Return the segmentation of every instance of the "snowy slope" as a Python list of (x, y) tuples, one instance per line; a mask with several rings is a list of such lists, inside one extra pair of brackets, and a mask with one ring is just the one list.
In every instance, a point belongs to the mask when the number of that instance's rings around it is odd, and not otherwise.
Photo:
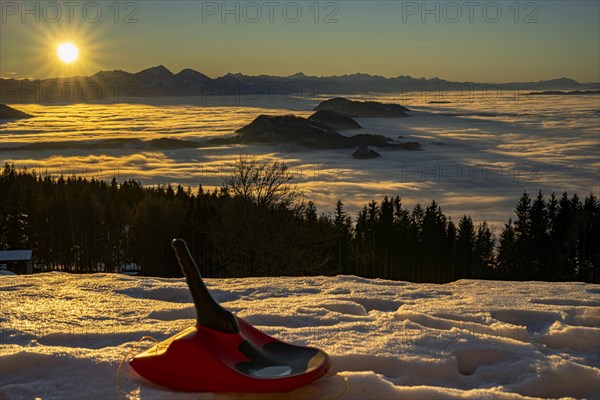
[[(458, 398), (485, 399), (518, 399), (528, 397), (553, 397), (600, 398), (600, 286), (580, 283), (502, 282), (464, 280), (445, 285), (417, 284), (339, 276), (329, 277), (206, 280), (211, 293), (226, 307), (267, 333), (289, 342), (320, 347), (333, 357), (332, 375), (287, 395), (227, 395), (176, 393), (154, 386), (135, 374), (125, 362), (119, 373), (122, 398), (159, 399), (355, 399), (435, 399)], [(133, 277), (106, 274), (84, 275), (51, 273), (29, 276), (0, 276), (0, 399), (104, 399), (119, 398), (116, 375), (119, 362), (152, 345), (145, 340), (129, 355), (131, 348), (146, 334), (161, 340), (193, 324), (195, 313), (184, 280)]]

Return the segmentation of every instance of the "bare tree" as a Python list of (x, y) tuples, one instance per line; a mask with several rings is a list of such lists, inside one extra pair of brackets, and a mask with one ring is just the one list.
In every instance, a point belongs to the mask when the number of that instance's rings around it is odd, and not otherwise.
[(290, 208), (301, 199), (302, 194), (293, 183), (294, 177), (290, 171), (288, 165), (283, 162), (278, 161), (272, 162), (258, 160), (255, 156), (246, 155), (241, 157), (235, 163), (231, 175), (224, 180), (223, 189), (234, 196), (238, 196), (258, 206)]

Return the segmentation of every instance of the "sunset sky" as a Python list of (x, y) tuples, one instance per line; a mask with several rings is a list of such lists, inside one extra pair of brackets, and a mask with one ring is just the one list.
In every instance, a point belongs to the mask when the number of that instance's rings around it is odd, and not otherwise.
[[(0, 76), (16, 78), (42, 78), (60, 76), (89, 75), (101, 70), (121, 69), (132, 72), (162, 64), (174, 72), (190, 67), (215, 78), (229, 72), (249, 74), (290, 75), (300, 71), (310, 75), (339, 75), (359, 72), (389, 76), (440, 77), (448, 80), (489, 82), (526, 81), (568, 77), (584, 82), (600, 80), (600, 1), (589, 1), (485, 2), (446, 2), (358, 1), (310, 2), (229, 2), (224, 7), (222, 2), (156, 1), (120, 2), (118, 13), (113, 2), (80, 2), (70, 10), (63, 2), (20, 2), (3, 1), (0, 29)], [(61, 62), (56, 53), (59, 44), (72, 41), (79, 49), (79, 60), (70, 64)]]

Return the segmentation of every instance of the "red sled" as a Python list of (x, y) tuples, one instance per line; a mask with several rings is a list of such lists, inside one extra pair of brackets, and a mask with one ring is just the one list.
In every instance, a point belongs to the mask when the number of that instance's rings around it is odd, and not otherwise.
[(190, 253), (184, 240), (174, 239), (172, 244), (192, 295), (197, 313), (197, 324), (171, 337), (136, 356), (129, 364), (137, 373), (156, 384), (180, 391), (205, 392), (287, 392), (317, 380), (327, 373), (331, 365), (331, 361), (326, 353), (316, 348), (292, 345), (278, 340), (265, 334), (223, 308), (213, 299), (203, 282), (200, 272)]

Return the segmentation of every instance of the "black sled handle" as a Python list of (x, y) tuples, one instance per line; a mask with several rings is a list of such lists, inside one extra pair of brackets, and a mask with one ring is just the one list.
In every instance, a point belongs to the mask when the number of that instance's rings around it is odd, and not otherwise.
[(226, 333), (239, 333), (239, 326), (236, 318), (233, 314), (222, 307), (214, 300), (204, 283), (201, 276), (200, 271), (191, 254), (186, 243), (183, 239), (173, 239), (172, 245), (183, 273), (185, 275), (187, 283), (192, 295), (196, 310), (197, 316), (197, 324), (211, 329)]

